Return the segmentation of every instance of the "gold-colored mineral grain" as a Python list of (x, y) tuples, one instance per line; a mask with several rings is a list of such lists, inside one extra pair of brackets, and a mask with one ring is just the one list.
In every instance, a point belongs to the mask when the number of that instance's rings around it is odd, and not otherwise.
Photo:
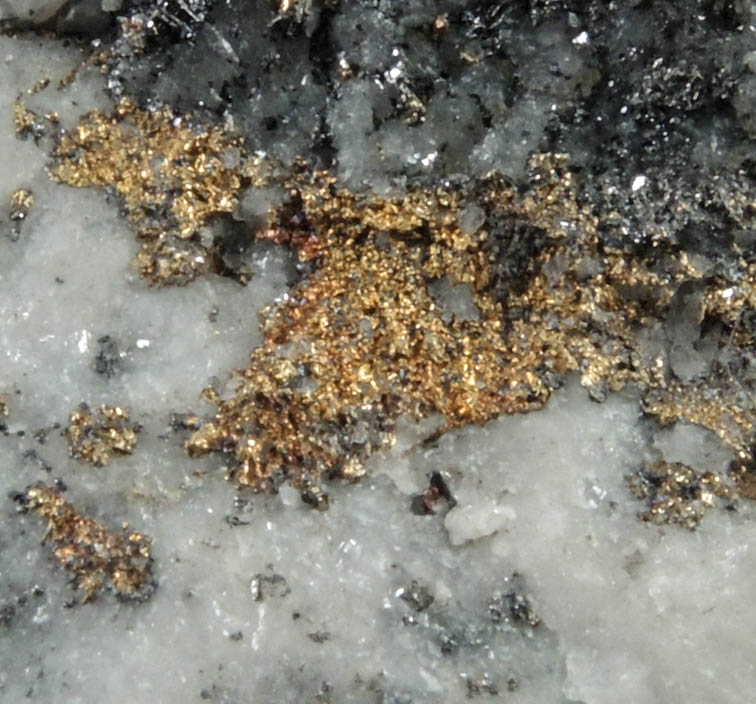
[(657, 462), (646, 464), (643, 469), (627, 477), (628, 486), (635, 497), (646, 501), (648, 508), (639, 513), (639, 519), (657, 524), (676, 524), (692, 530), (698, 527), (706, 511), (719, 503), (731, 508), (738, 499), (738, 491), (730, 480), (712, 472), (699, 472), (685, 464), (677, 463)]
[(31, 191), (26, 189), (18, 189), (12, 192), (10, 199), (10, 209), (9, 216), (12, 221), (20, 221), (25, 219), (34, 203), (34, 197)]
[(39, 124), (39, 120), (34, 112), (28, 109), (22, 101), (16, 100), (13, 104), (13, 119), (16, 135), (18, 138), (25, 138), (30, 134), (35, 133)]
[(47, 522), (44, 541), (54, 544), (54, 554), (64, 569), (73, 573), (75, 587), (83, 592), (82, 602), (92, 600), (102, 588), (112, 589), (119, 597), (140, 600), (148, 599), (154, 590), (152, 575), (151, 539), (142, 533), (129, 530), (125, 524), (121, 531), (114, 531), (103, 524), (85, 517), (71, 504), (65, 501), (59, 489), (41, 483), (29, 487), (15, 499), (25, 511), (33, 511)]
[(128, 414), (123, 408), (103, 405), (94, 413), (86, 403), (82, 403), (71, 412), (66, 430), (70, 455), (79, 460), (97, 466), (103, 466), (108, 463), (114, 453), (131, 454), (136, 444), (139, 426), (130, 423)]

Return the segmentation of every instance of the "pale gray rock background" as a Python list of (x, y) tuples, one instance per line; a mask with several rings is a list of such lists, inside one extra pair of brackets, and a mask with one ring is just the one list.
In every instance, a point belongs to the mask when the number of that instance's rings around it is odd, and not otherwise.
[[(130, 268), (137, 245), (116, 204), (100, 191), (72, 189), (49, 182), (44, 149), (13, 137), (10, 102), (42, 77), (62, 78), (82, 60), (78, 49), (26, 35), (0, 41), (0, 205), (19, 187), (31, 188), (37, 201), (15, 242), (5, 212), (0, 217), (0, 390), (11, 393), (6, 434), (0, 438), (1, 496), (39, 480), (64, 479), (70, 501), (113, 526), (125, 521), (153, 536), (157, 592), (144, 604), (120, 603), (107, 593), (93, 603), (67, 608), (74, 594), (48, 549), (40, 546), (43, 528), (35, 516), (18, 516), (12, 501), (0, 504), (0, 700), (10, 702), (255, 702), (452, 703), (475, 699), (525, 703), (752, 702), (756, 690), (754, 512), (745, 504), (735, 514), (712, 510), (696, 532), (642, 524), (622, 478), (646, 457), (694, 463), (722, 471), (732, 458), (712, 435), (691, 425), (660, 431), (643, 419), (632, 391), (597, 405), (572, 378), (545, 410), (451, 433), (429, 450), (418, 445), (428, 429), (406, 425), (395, 448), (372, 460), (368, 478), (356, 485), (331, 485), (328, 512), (310, 511), (290, 489), (275, 495), (236, 495), (214, 459), (190, 460), (168, 420), (172, 411), (212, 412), (198, 398), (207, 383), (225, 383), (258, 341), (257, 312), (287, 288), (292, 263), (281, 251), (259, 248), (247, 253), (255, 275), (247, 287), (213, 275), (184, 288), (149, 289)], [(281, 111), (291, 115), (258, 145), (284, 160), (311, 147), (319, 160), (327, 152), (345, 183), (389, 191), (408, 176), (484, 171), (493, 164), (521, 175), (527, 153), (543, 144), (551, 103), (565, 101), (591, 77), (580, 70), (583, 26), (546, 14), (555, 23), (537, 35), (542, 47), (557, 47), (558, 67), (523, 38), (524, 94), (511, 102), (494, 79), (512, 69), (489, 62), (459, 71), (451, 83), (486, 87), (493, 123), (486, 127), (465, 99), (439, 91), (423, 126), (413, 131), (395, 116), (368, 75), (346, 84), (337, 98), (316, 81), (297, 92), (298, 110), (278, 90), (297, 74), (288, 64), (273, 71), (246, 114), (245, 130)], [(59, 428), (78, 402), (123, 404), (143, 427), (135, 453), (99, 470), (70, 460)], [(396, 23), (356, 2), (334, 18), (335, 59), (370, 66), (383, 75), (398, 63), (388, 42), (345, 44), (359, 15), (377, 37), (397, 32)], [(86, 110), (110, 105), (105, 78), (88, 68), (70, 88), (27, 98), (31, 109), (58, 111), (67, 125)], [(735, 152), (720, 146), (731, 125), (754, 105), (747, 80), (737, 88), (736, 112), (712, 120), (696, 149), (719, 169)], [(408, 507), (433, 470), (444, 473), (458, 504), (433, 516), (415, 516)], [(592, 185), (609, 200), (618, 183), (630, 184), (658, 154), (653, 146), (632, 152), (639, 163), (601, 174)], [(541, 622), (535, 629), (495, 610), (513, 592), (528, 600)], [(150, 90), (191, 109), (197, 101), (166, 71)], [(110, 378), (96, 372), (96, 356), (106, 335), (116, 344), (117, 372)], [(657, 210), (658, 200), (637, 198), (622, 205), (625, 228)], [(286, 61), (312, 68), (307, 32), (293, 36)], [(447, 132), (467, 120), (474, 123), (467, 136), (427, 163)], [(197, 62), (207, 71), (239, 72), (229, 57)], [(175, 66), (187, 71), (183, 53), (205, 56), (188, 44), (175, 46)], [(594, 151), (579, 152), (579, 129), (567, 141), (589, 169)], [(312, 134), (331, 129), (329, 149), (318, 153)], [(433, 20), (434, 12), (417, 10), (401, 26)], [(139, 67), (124, 70), (125, 93), (136, 85)], [(647, 25), (629, 28), (627, 42), (644, 40)], [(747, 19), (750, 3), (723, 3)], [(233, 3), (217, 3), (215, 13), (238, 13)], [(0, 3), (3, 19), (24, 3)], [(207, 31), (197, 41), (219, 44)]]

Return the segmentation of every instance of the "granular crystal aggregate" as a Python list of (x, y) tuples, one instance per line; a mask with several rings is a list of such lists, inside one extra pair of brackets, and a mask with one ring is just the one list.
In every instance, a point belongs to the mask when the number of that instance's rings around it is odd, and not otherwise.
[[(448, 185), (412, 191), (400, 198), (360, 197), (339, 187), (328, 174), (300, 175), (286, 185), (291, 199), (257, 236), (290, 245), (304, 261), (315, 261), (315, 272), (264, 312), (261, 328), (266, 342), (254, 352), (234, 397), (220, 401), (216, 418), (199, 429), (187, 444), (192, 456), (215, 450), (226, 454), (237, 482), (259, 488), (274, 485), (277, 476), (305, 489), (323, 475), (356, 478), (363, 474), (365, 459), (391, 441), (396, 418), (441, 413), (446, 421), (436, 434), (472, 423), (480, 425), (499, 415), (539, 410), (568, 372), (577, 371), (593, 398), (599, 401), (631, 382), (646, 390), (645, 410), (664, 423), (685, 419), (716, 431), (727, 443), (745, 453), (751, 434), (753, 409), (732, 403), (733, 381), (711, 391), (704, 380), (682, 385), (659, 358), (644, 358), (637, 330), (664, 316), (681, 284), (695, 274), (682, 256), (661, 276), (640, 257), (633, 258), (600, 242), (601, 217), (579, 200), (565, 157), (539, 154), (532, 159), (529, 189), (522, 194), (497, 175), (463, 187)], [(447, 315), (431, 294), (432, 283), (445, 279), (470, 288), (477, 314), (469, 318)], [(469, 231), (460, 226), (472, 206), (481, 212), (481, 227)]]
[(122, 407), (102, 405), (94, 413), (87, 404), (81, 403), (71, 412), (65, 432), (67, 437), (70, 455), (79, 460), (97, 466), (105, 466), (115, 454), (131, 454), (136, 444), (139, 426), (131, 424), (127, 413)]
[[(192, 122), (188, 116), (178, 115), (168, 108), (150, 111), (141, 109), (131, 100), (123, 98), (110, 116), (97, 110), (84, 117), (72, 131), (60, 133), (53, 151), (54, 162), (50, 173), (54, 179), (75, 187), (99, 186), (110, 189), (122, 198), (128, 217), (137, 226), (137, 236), (142, 245), (135, 262), (140, 275), (152, 283), (182, 284), (218, 266), (202, 236), (201, 229), (209, 217), (232, 211), (243, 178), (251, 177), (256, 171), (254, 158), (240, 164), (242, 140), (218, 128), (205, 128)], [(25, 130), (30, 119), (21, 113), (18, 120)]]
[[(663, 424), (682, 419), (710, 428), (745, 458), (750, 455), (754, 408), (723, 369), (704, 374), (680, 366), (674, 350), (683, 349), (703, 319), (731, 328), (736, 349), (745, 349), (751, 336), (741, 322), (753, 308), (754, 277), (745, 258), (713, 278), (684, 251), (669, 251), (661, 267), (656, 252), (636, 254), (612, 239), (613, 213), (601, 213), (580, 193), (565, 155), (537, 154), (531, 158), (528, 188), (520, 189), (500, 175), (414, 186), (403, 195), (383, 197), (349, 191), (330, 173), (297, 162), (287, 169), (260, 155), (250, 156), (241, 137), (218, 127), (205, 127), (167, 108), (145, 110), (123, 97), (112, 115), (94, 111), (56, 141), (52, 176), (72, 186), (106, 186), (120, 195), (143, 244), (135, 265), (150, 283), (183, 283), (208, 272), (228, 273), (221, 242), (206, 226), (237, 211), (242, 190), (268, 187), (283, 193), (263, 217), (252, 216), (238, 246), (246, 250), (257, 238), (291, 247), (309, 274), (262, 315), (263, 345), (254, 352), (234, 398), (221, 400), (216, 419), (202, 426), (187, 444), (192, 456), (215, 450), (228, 455), (231, 472), (241, 484), (268, 488), (282, 477), (310, 492), (321, 475), (358, 478), (366, 461), (377, 449), (391, 444), (396, 420), (403, 415), (419, 418), (438, 412), (445, 418), (439, 433), (471, 423), (482, 424), (500, 414), (538, 410), (568, 372), (576, 371), (597, 402), (631, 382), (645, 390), (644, 410)], [(686, 311), (693, 333), (681, 331), (669, 359), (645, 355), (638, 333), (646, 326), (676, 315)], [(471, 316), (451, 314), (433, 295), (439, 284), (468, 287), (473, 312)], [(702, 290), (698, 297), (679, 293), (688, 285)]]
[(83, 593), (82, 601), (87, 602), (94, 598), (102, 588), (108, 588), (120, 597), (141, 600), (149, 597), (154, 589), (151, 572), (152, 566), (150, 539), (142, 533), (129, 530), (124, 526), (122, 531), (114, 531), (102, 524), (84, 516), (71, 504), (65, 501), (59, 488), (38, 484), (29, 487), (22, 493), (14, 497), (24, 511), (34, 511), (47, 523), (44, 541), (54, 544), (54, 555), (64, 569), (73, 573), (74, 586)]
[(712, 472), (698, 472), (694, 469), (681, 463), (658, 462), (648, 464), (636, 473), (627, 478), (629, 488), (636, 498), (647, 501), (648, 508), (638, 514), (641, 519), (657, 524), (677, 524), (692, 530), (698, 527), (706, 511), (719, 504), (732, 509), (739, 496), (732, 482)]

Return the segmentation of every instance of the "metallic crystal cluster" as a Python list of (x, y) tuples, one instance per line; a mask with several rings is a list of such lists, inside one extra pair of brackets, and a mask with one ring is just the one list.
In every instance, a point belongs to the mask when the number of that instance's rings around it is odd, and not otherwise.
[(10, 203), (10, 219), (14, 221), (23, 220), (27, 215), (34, 203), (34, 198), (32, 192), (26, 189), (17, 189), (11, 194)]
[(20, 138), (25, 138), (30, 134), (34, 134), (38, 127), (38, 122), (37, 117), (34, 112), (28, 109), (20, 100), (16, 100), (13, 105), (13, 118), (16, 135)]
[(100, 523), (85, 517), (71, 504), (64, 500), (60, 489), (42, 484), (29, 487), (15, 498), (24, 511), (33, 511), (46, 521), (47, 527), (44, 540), (54, 545), (54, 555), (65, 569), (73, 573), (74, 584), (83, 594), (82, 601), (87, 602), (94, 598), (101, 589), (108, 588), (120, 597), (141, 600), (150, 597), (154, 589), (151, 572), (152, 564), (150, 538), (139, 532), (128, 530), (125, 524), (122, 531), (114, 531)]
[(17, 241), (21, 233), (21, 225), (26, 219), (35, 201), (34, 197), (31, 191), (23, 188), (18, 188), (11, 193), (8, 216), (11, 222), (11, 230), (10, 237), (12, 241)]
[[(564, 156), (540, 155), (533, 158), (529, 190), (523, 193), (496, 175), (464, 188), (447, 184), (392, 199), (358, 196), (340, 188), (328, 174), (301, 174), (286, 185), (299, 210), (295, 218), (289, 202), (260, 236), (289, 244), (305, 259), (317, 261), (315, 272), (263, 313), (264, 344), (254, 351), (234, 397), (220, 402), (216, 417), (197, 431), (187, 444), (192, 456), (215, 450), (226, 454), (238, 483), (263, 488), (284, 477), (305, 490), (323, 475), (356, 478), (362, 475), (366, 458), (391, 441), (395, 420), (404, 414), (418, 419), (435, 411), (446, 419), (439, 433), (472, 423), (481, 424), (499, 415), (541, 409), (567, 372), (579, 371), (583, 383), (597, 400), (633, 381), (646, 389), (668, 390), (667, 373), (653, 360), (643, 360), (635, 330), (661, 312), (686, 274), (682, 262), (674, 275), (661, 276), (618, 250), (602, 247), (599, 255), (598, 217), (578, 200)], [(498, 273), (504, 247), (512, 249), (516, 234), (524, 225), (541, 234), (541, 247), (527, 259), (516, 286)], [(446, 315), (428, 287), (442, 278), (469, 286), (479, 315), (473, 320)], [(471, 233), (460, 226), (463, 213), (472, 203), (484, 213), (483, 226)], [(675, 408), (665, 395), (652, 412), (685, 417), (685, 408)], [(625, 293), (640, 285), (647, 293), (641, 301)], [(719, 417), (707, 416), (700, 422), (713, 426)]]
[(176, 115), (168, 108), (152, 111), (140, 109), (133, 101), (123, 98), (110, 116), (97, 110), (84, 117), (73, 130), (60, 135), (53, 151), (52, 178), (75, 187), (97, 186), (107, 188), (121, 196), (129, 218), (137, 227), (137, 236), (142, 244), (135, 263), (140, 275), (152, 283), (183, 284), (214, 268), (213, 254), (199, 232), (209, 217), (232, 211), (243, 179), (254, 180), (256, 176), (255, 159), (242, 159), (242, 139), (219, 128), (207, 128), (193, 124), (189, 117)]
[(123, 408), (103, 405), (94, 413), (87, 404), (82, 403), (71, 412), (66, 430), (70, 455), (79, 460), (100, 467), (106, 465), (114, 453), (131, 454), (136, 444), (139, 426), (130, 423), (128, 414)]
[(646, 501), (648, 508), (638, 514), (641, 520), (652, 522), (656, 524), (677, 524), (692, 530), (698, 527), (706, 511), (719, 504), (731, 508), (737, 500), (738, 494), (732, 483), (712, 472), (699, 472), (689, 466), (679, 463), (658, 462), (645, 465), (642, 469), (627, 478), (628, 485), (632, 493), (638, 498)]

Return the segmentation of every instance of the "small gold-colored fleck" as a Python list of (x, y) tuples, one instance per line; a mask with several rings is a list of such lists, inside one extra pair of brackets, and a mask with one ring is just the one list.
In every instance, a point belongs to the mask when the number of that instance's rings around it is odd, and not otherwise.
[(636, 498), (646, 500), (648, 509), (639, 513), (639, 519), (657, 524), (677, 524), (692, 530), (698, 527), (706, 511), (719, 503), (725, 506), (731, 506), (738, 500), (738, 491), (728, 479), (712, 472), (699, 472), (689, 466), (679, 463), (656, 462), (647, 464), (639, 471), (627, 477), (628, 486)]
[(217, 391), (214, 387), (209, 385), (203, 389), (200, 396), (202, 400), (211, 405), (215, 406), (219, 406), (221, 402), (220, 397)]
[(740, 496), (752, 500), (756, 500), (756, 471), (754, 471), (754, 464), (752, 460), (747, 462), (736, 461), (730, 471), (729, 476), (732, 481), (734, 481)]
[(85, 402), (73, 410), (69, 418), (69, 424), (66, 429), (70, 455), (79, 460), (97, 466), (103, 466), (108, 463), (114, 453), (131, 454), (136, 444), (136, 435), (140, 426), (130, 424), (128, 415), (123, 408), (103, 405), (94, 413)]
[(312, 0), (274, 0), (275, 22), (285, 18), (292, 18), (297, 22), (301, 23), (312, 10)]
[(431, 28), (431, 32), (434, 38), (438, 38), (444, 34), (448, 30), (450, 25), (448, 16), (447, 12), (436, 17), (432, 23)]
[(34, 197), (31, 191), (26, 189), (17, 189), (11, 194), (10, 201), (10, 209), (9, 216), (12, 221), (20, 221), (25, 219), (34, 203)]
[(13, 104), (13, 119), (16, 136), (23, 139), (30, 135), (37, 139), (43, 134), (43, 127), (37, 115), (33, 111), (29, 110), (21, 100), (15, 100)]
[(30, 95), (38, 94), (43, 91), (50, 83), (50, 77), (45, 77), (37, 82), (30, 88), (26, 91)]

